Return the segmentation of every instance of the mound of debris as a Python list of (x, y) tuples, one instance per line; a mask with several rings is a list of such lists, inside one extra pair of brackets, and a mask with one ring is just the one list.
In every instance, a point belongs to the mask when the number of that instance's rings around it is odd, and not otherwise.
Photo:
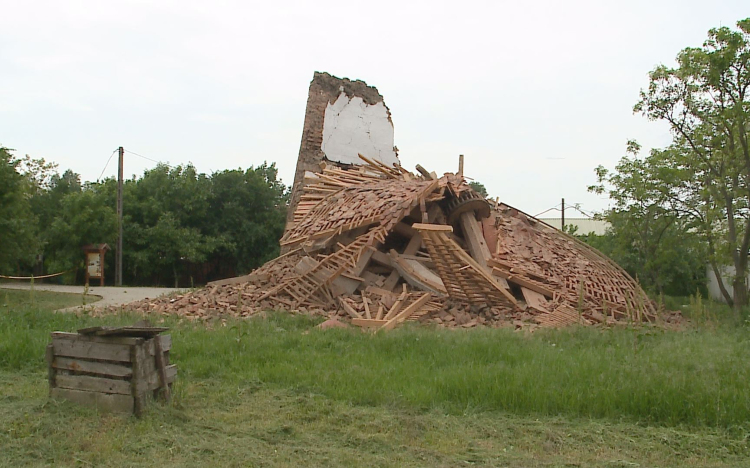
[(626, 322), (655, 322), (655, 308), (641, 288), (627, 273), (599, 252), (548, 225), (509, 206), (485, 199), (470, 188), (463, 176), (463, 157), (459, 161), (459, 171), (440, 176), (417, 165), (417, 175), (402, 168), (394, 142), (392, 116), (377, 89), (357, 80), (340, 79), (317, 71), (310, 85), (305, 120), (285, 232), (280, 242), (282, 255), (248, 275), (211, 283), (202, 289), (174, 297), (133, 303), (125, 308), (145, 313), (178, 314), (195, 320), (226, 316), (247, 317), (272, 309), (339, 317), (361, 327), (390, 329), (405, 320), (455, 327), (526, 325), (554, 327), (577, 323), (586, 325)]
[(246, 276), (209, 283), (205, 288), (176, 296), (132, 303), (125, 309), (146, 313), (177, 314), (194, 320), (222, 316), (249, 317), (267, 310), (281, 310), (340, 318), (358, 326), (389, 329), (406, 320), (456, 327), (533, 325), (546, 327), (657, 321), (655, 307), (638, 284), (625, 271), (595, 249), (518, 210), (501, 203), (489, 201), (473, 191), (461, 174), (445, 173), (441, 178), (419, 166), (417, 175), (396, 164), (392, 167), (360, 155), (365, 164), (344, 168), (323, 162), (319, 173), (307, 172), (293, 218), (279, 244), (287, 252)]

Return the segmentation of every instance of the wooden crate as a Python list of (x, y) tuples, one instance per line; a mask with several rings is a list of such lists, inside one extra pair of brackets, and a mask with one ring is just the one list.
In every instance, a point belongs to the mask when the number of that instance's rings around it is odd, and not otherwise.
[(163, 387), (162, 377), (157, 364), (157, 347), (161, 345), (166, 381), (170, 388), (177, 375), (176, 365), (169, 365), (169, 352), (171, 348), (171, 335), (161, 335), (150, 338), (136, 337), (116, 337), (84, 335), (75, 333), (53, 332), (47, 350), (50, 396), (69, 400), (83, 405), (94, 406), (104, 412), (130, 412), (140, 415), (149, 396), (156, 396)]

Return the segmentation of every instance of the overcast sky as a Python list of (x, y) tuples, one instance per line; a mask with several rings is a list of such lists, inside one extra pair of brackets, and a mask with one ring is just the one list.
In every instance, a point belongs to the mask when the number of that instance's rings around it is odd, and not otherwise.
[[(627, 139), (637, 139), (647, 148), (669, 144), (668, 128), (631, 113), (641, 87), (647, 86), (647, 73), (659, 63), (672, 64), (679, 49), (702, 44), (710, 27), (729, 26), (750, 15), (747, 1), (462, 1), (395, 2), (265, 1), (22, 1), (0, 0), (0, 145), (15, 149), (15, 154), (47, 159), (81, 174), (84, 180), (97, 180), (113, 150), (119, 146), (149, 158), (175, 165), (190, 162), (205, 173), (275, 162), (285, 183), (292, 182), (301, 137), (308, 87), (315, 70), (376, 85), (391, 110), (402, 164), (411, 170), (418, 163), (435, 172), (456, 171), (459, 153), (466, 154), (466, 174), (485, 184), (491, 195), (534, 215), (559, 204), (561, 196), (589, 212), (607, 208), (608, 200), (586, 192), (598, 164), (612, 168), (624, 153)], [(155, 163), (126, 153), (125, 174), (140, 174)], [(116, 176), (116, 163), (113, 159), (103, 176)]]

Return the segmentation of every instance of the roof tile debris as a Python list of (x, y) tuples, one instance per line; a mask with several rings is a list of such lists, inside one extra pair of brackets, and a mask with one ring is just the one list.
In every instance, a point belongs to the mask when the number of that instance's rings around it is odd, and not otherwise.
[(447, 173), (440, 178), (420, 167), (416, 175), (395, 164), (391, 167), (363, 157), (364, 165), (344, 168), (322, 162), (320, 173), (305, 173), (300, 201), (280, 242), (287, 252), (246, 276), (209, 283), (206, 287), (181, 295), (132, 303), (125, 308), (145, 313), (174, 314), (197, 320), (231, 317), (248, 317), (274, 310), (319, 315), (369, 329), (390, 329), (406, 321), (435, 324), (440, 326), (468, 328), (479, 326), (528, 328), (660, 321), (655, 306), (635, 280), (604, 255), (576, 239), (510, 206), (484, 199), (471, 189), (461, 174)]

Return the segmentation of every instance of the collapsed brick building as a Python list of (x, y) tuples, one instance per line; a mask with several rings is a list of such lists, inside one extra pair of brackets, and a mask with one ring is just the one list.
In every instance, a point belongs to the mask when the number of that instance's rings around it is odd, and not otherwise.
[(300, 149), (292, 189), (287, 217), (287, 223), (291, 221), (304, 190), (304, 178), (306, 173), (319, 173), (321, 169), (320, 165), (324, 161), (344, 167), (363, 164), (357, 154), (362, 154), (389, 167), (399, 162), (394, 142), (394, 131), (390, 112), (378, 90), (362, 81), (336, 78), (326, 73), (315, 72), (309, 91)]
[(271, 309), (335, 316), (359, 326), (389, 329), (407, 320), (433, 323), (445, 326), (563, 326), (575, 323), (584, 324), (658, 321), (655, 307), (639, 285), (625, 271), (597, 250), (510, 206), (483, 198), (468, 185), (461, 171), (439, 175), (418, 165), (415, 174), (401, 167), (393, 140), (391, 114), (377, 90), (361, 81), (342, 80), (324, 73), (316, 73), (310, 86), (308, 104), (286, 228), (280, 244), (283, 254), (246, 276), (209, 283), (205, 288), (179, 296), (130, 304), (129, 308), (143, 312), (176, 313), (195, 318), (226, 316), (247, 317)]

